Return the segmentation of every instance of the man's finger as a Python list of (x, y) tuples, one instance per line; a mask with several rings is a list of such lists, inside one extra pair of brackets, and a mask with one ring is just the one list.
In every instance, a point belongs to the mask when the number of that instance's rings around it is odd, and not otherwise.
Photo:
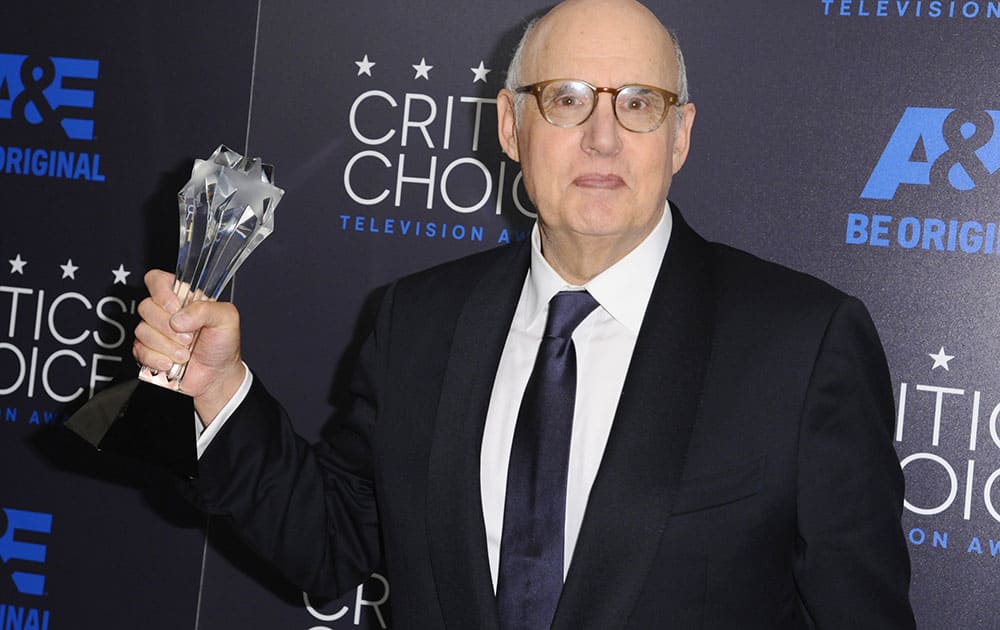
[(202, 328), (229, 329), (239, 329), (239, 315), (237, 310), (231, 303), (206, 301), (196, 301), (177, 312), (170, 318), (170, 328), (177, 333), (192, 333)]
[[(138, 345), (143, 346), (139, 350), (145, 358), (146, 355), (163, 357), (171, 362), (184, 362), (188, 360), (190, 354), (187, 344), (181, 343), (145, 322), (141, 322), (135, 329), (135, 339)], [(153, 364), (145, 363), (144, 359), (139, 360), (153, 368)]]
[(170, 324), (170, 320), (171, 314), (165, 310), (152, 298), (146, 298), (139, 303), (138, 312), (143, 322), (163, 335), (173, 339), (176, 344), (184, 346), (189, 345), (194, 337), (191, 333), (178, 333), (174, 331)]
[(175, 313), (179, 310), (181, 305), (179, 300), (174, 292), (174, 275), (165, 271), (156, 269), (152, 269), (145, 274), (144, 281), (152, 299), (166, 311), (171, 314)]

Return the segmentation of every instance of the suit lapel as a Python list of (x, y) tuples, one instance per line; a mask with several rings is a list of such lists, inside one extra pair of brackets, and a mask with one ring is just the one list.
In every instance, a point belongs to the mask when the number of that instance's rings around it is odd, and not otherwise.
[(600, 469), (593, 485), (578, 541), (553, 625), (553, 630), (620, 627), (633, 609), (659, 545), (684, 466), (687, 447), (697, 413), (711, 341), (714, 291), (705, 243), (674, 210), (674, 224), (668, 248), (644, 318)]
[(480, 449), (487, 410), (498, 364), (528, 268), (530, 247), (525, 243), (510, 248), (510, 255), (499, 257), (468, 296), (458, 318), (442, 387), (429, 465), (427, 508), (427, 525), (433, 572), (446, 626), (458, 630), (475, 629), (494, 630), (499, 626), (490, 573), (481, 505), (480, 474)]

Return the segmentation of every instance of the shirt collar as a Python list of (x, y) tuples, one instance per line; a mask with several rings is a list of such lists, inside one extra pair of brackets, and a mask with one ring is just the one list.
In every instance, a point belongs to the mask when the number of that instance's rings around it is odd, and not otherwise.
[(647, 305), (668, 244), (672, 228), (672, 218), (669, 205), (665, 203), (665, 209), (658, 224), (640, 244), (619, 261), (582, 286), (569, 284), (552, 268), (542, 255), (539, 230), (536, 222), (531, 233), (531, 259), (525, 295), (525, 302), (528, 327), (543, 314), (550, 299), (561, 290), (586, 289), (611, 316), (634, 334), (638, 334)]

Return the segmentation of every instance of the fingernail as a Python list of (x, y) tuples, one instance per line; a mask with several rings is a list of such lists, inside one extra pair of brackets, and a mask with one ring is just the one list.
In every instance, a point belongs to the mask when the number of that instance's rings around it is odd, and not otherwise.
[(185, 349), (178, 349), (174, 351), (173, 356), (174, 360), (179, 363), (185, 363), (189, 358), (189, 352)]
[(179, 342), (185, 345), (189, 345), (193, 340), (193, 334), (189, 333), (180, 333), (176, 336)]
[(179, 312), (171, 317), (171, 324), (175, 329), (178, 328), (182, 329), (186, 327), (189, 323), (187, 315)]

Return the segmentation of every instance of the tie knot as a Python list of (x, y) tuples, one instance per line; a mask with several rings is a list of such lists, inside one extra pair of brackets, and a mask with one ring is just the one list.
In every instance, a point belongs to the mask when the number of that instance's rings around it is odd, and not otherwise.
[(569, 339), (577, 326), (598, 306), (597, 301), (586, 291), (563, 291), (556, 294), (550, 301), (544, 336)]

